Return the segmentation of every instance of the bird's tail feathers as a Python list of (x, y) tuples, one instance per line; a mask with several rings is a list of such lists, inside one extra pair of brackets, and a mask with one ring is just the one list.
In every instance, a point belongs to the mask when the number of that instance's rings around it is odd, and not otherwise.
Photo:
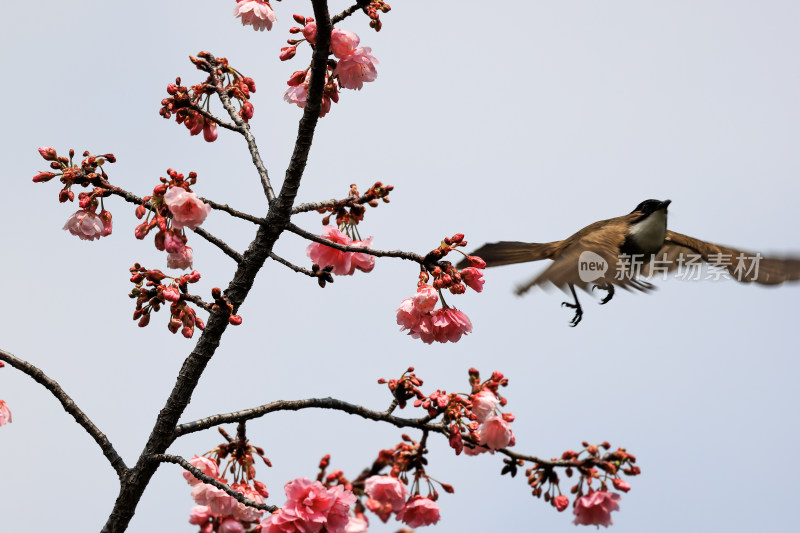
[[(529, 243), (514, 241), (501, 241), (503, 242), (488, 243), (473, 251), (470, 255), (479, 257), (486, 262), (487, 267), (491, 267), (512, 264), (528, 262), (551, 258), (557, 249), (559, 242), (543, 243)], [(461, 268), (469, 265), (467, 260), (462, 260), (456, 267)]]

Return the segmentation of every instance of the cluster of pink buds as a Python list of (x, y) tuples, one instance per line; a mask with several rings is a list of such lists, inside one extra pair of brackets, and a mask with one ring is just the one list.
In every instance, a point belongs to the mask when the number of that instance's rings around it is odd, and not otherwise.
[[(220, 431), (228, 440), (202, 456), (196, 456), (188, 462), (207, 476), (226, 485), (228, 481), (224, 476), (229, 473), (232, 477), (231, 488), (256, 504), (262, 504), (269, 495), (265, 485), (255, 479), (254, 455), (259, 455), (266, 465), (271, 466), (262, 449), (251, 445), (241, 431), (235, 439), (231, 438), (220, 427)], [(242, 533), (255, 530), (263, 514), (263, 510), (241, 503), (224, 491), (196, 477), (189, 471), (182, 474), (191, 487), (191, 496), (198, 505), (191, 509), (189, 523), (200, 526), (200, 533)], [(220, 469), (221, 462), (227, 459), (225, 466)]]
[[(462, 336), (472, 331), (472, 324), (466, 314), (446, 304), (442, 292), (445, 288), (453, 294), (463, 294), (468, 286), (477, 292), (482, 292), (484, 282), (480, 269), (485, 268), (485, 263), (480, 258), (473, 256), (466, 256), (471, 266), (459, 271), (451, 262), (441, 261), (449, 252), (467, 245), (463, 234), (457, 234), (450, 238), (445, 238), (441, 245), (426, 255), (420, 275), (417, 292), (414, 296), (403, 301), (397, 311), (397, 322), (401, 327), (401, 331), (408, 331), (413, 338), (418, 338), (429, 345), (433, 342), (457, 342)], [(440, 298), (443, 306), (434, 310)], [(427, 284), (432, 275), (432, 285)]]
[(217, 312), (222, 311), (228, 314), (228, 320), (231, 325), (240, 325), (242, 322), (242, 317), (233, 313), (234, 308), (220, 288), (216, 287), (212, 289), (212, 296), (214, 299), (214, 304), (211, 305), (211, 312)]
[(387, 13), (392, 9), (387, 3), (382, 0), (373, 0), (368, 5), (363, 7), (363, 10), (371, 20), (370, 21), (369, 26), (377, 31), (381, 31), (382, 25), (380, 18), (380, 13)]
[[(330, 50), (336, 59), (329, 60), (327, 68), (320, 117), (324, 116), (330, 111), (332, 102), (339, 102), (339, 89), (351, 89), (360, 90), (365, 82), (371, 82), (377, 79), (376, 65), (380, 62), (371, 54), (371, 47), (358, 48), (361, 39), (353, 32), (333, 28), (331, 35)], [(287, 40), (288, 46), (281, 49), (280, 60), (285, 61), (295, 57), (297, 50), (297, 45), (306, 40), (312, 47), (316, 45), (316, 36), (317, 28), (313, 18), (294, 15), (294, 20), (303, 27), (296, 26), (289, 29), (291, 34), (302, 34), (303, 38), (291, 38)], [(309, 65), (307, 69), (294, 72), (287, 82), (289, 87), (284, 94), (284, 100), (303, 108), (306, 104), (311, 74)]]
[(362, 196), (359, 192), (355, 184), (351, 184), (348, 197), (331, 206), (324, 207), (317, 210), (319, 214), (330, 213), (322, 219), (322, 225), (328, 225), (330, 222), (331, 215), (335, 215), (335, 219), (336, 225), (340, 228), (352, 227), (357, 226), (359, 222), (363, 221), (366, 210), (364, 203), (374, 208), (379, 205), (378, 200), (388, 203), (390, 202), (389, 195), (394, 188), (392, 185), (384, 185), (382, 182), (378, 181), (368, 189), (366, 193)]
[[(607, 526), (612, 524), (611, 512), (619, 509), (620, 495), (609, 491), (609, 482), (614, 489), (621, 492), (628, 492), (631, 486), (620, 477), (620, 473), (632, 476), (640, 474), (641, 470), (635, 464), (636, 458), (621, 447), (614, 451), (608, 451), (611, 447), (609, 443), (593, 444), (582, 442), (583, 449), (578, 452), (568, 450), (561, 455), (560, 462), (569, 464), (565, 470), (566, 477), (571, 477), (577, 472), (579, 479), (570, 489), (570, 493), (576, 496), (573, 506), (574, 519), (573, 523), (577, 525), (600, 525)], [(535, 464), (525, 472), (529, 484), (535, 497), (542, 497), (560, 512), (565, 510), (569, 505), (569, 497), (560, 493), (559, 478), (551, 464)], [(594, 480), (599, 482), (599, 488), (591, 486)]]
[(190, 59), (198, 69), (209, 73), (208, 80), (188, 88), (181, 85), (181, 77), (176, 78), (175, 83), (167, 86), (169, 97), (162, 100), (159, 114), (168, 120), (174, 113), (177, 124), (185, 124), (191, 135), (198, 135), (202, 130), (204, 138), (207, 142), (214, 142), (218, 136), (217, 124), (208, 113), (210, 105), (210, 96), (218, 92), (215, 76), (224, 86), (218, 90), (238, 102), (240, 118), (247, 123), (254, 113), (254, 107), (249, 101), (251, 93), (256, 91), (255, 82), (230, 66), (226, 58), (216, 58), (208, 52), (200, 52), (197, 57), (190, 56)]
[(255, 31), (271, 30), (273, 25), (276, 21), (276, 17), (272, 8), (269, 2), (265, 0), (237, 0), (237, 4), (234, 9), (234, 16), (241, 18), (242, 26), (251, 25)]
[[(50, 162), (51, 169), (59, 172), (41, 172), (32, 178), (34, 182), (46, 182), (59, 175), (64, 186), (59, 193), (59, 202), (74, 201), (74, 193), (71, 189), (74, 184), (83, 187), (93, 186), (92, 192), (79, 192), (79, 209), (68, 218), (63, 228), (83, 240), (93, 240), (110, 235), (112, 231), (112, 214), (103, 207), (103, 198), (111, 194), (107, 175), (102, 167), (106, 162), (113, 163), (117, 160), (113, 154), (104, 154), (100, 156), (93, 156), (87, 150), (83, 154), (84, 158), (79, 165), (74, 163), (74, 149), (69, 149), (69, 157), (59, 156), (53, 147), (40, 147), (38, 150), (43, 159)], [(96, 214), (99, 206), (100, 213)]]
[(190, 172), (187, 179), (181, 174), (172, 169), (167, 169), (169, 179), (161, 177), (160, 182), (153, 190), (153, 194), (144, 198), (142, 204), (137, 207), (135, 214), (138, 219), (145, 219), (135, 229), (136, 239), (144, 239), (151, 230), (158, 228), (155, 238), (156, 249), (168, 252), (167, 263), (168, 268), (187, 269), (193, 266), (193, 248), (186, 246), (187, 236), (184, 228), (195, 229), (204, 222), (211, 210), (210, 206), (204, 203), (190, 188), (196, 183), (197, 176), (195, 172)]
[[(171, 319), (168, 324), (168, 328), (173, 334), (180, 330), (184, 337), (191, 338), (195, 330), (195, 326), (201, 330), (205, 327), (202, 319), (196, 316), (196, 312), (187, 304), (188, 284), (195, 283), (200, 280), (200, 275), (196, 270), (176, 278), (168, 276), (159, 270), (149, 270), (136, 263), (130, 270), (132, 275), (130, 281), (136, 285), (129, 296), (136, 299), (136, 307), (133, 317), (141, 328), (149, 324), (151, 312), (158, 312), (162, 306), (169, 302)], [(166, 278), (172, 280), (168, 286), (162, 283)]]

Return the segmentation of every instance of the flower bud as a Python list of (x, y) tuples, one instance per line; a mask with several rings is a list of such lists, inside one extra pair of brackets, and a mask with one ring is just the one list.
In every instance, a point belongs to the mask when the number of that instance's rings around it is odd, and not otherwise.
[(56, 174), (55, 173), (47, 172), (41, 172), (34, 176), (33, 178), (33, 182), (39, 183), (40, 182), (46, 182), (56, 176)]
[(231, 325), (237, 326), (241, 324), (242, 322), (242, 317), (239, 315), (230, 315), (228, 320)]
[(294, 57), (297, 50), (295, 46), (288, 46), (290, 47), (285, 47), (281, 49), (280, 58), (281, 61), (285, 61), (290, 59)]
[(563, 495), (558, 495), (553, 500), (554, 505), (559, 512), (563, 511), (567, 508), (569, 504), (569, 500), (567, 496)]
[(50, 161), (57, 161), (57, 154), (55, 148), (42, 146), (38, 148), (39, 153), (45, 160)]

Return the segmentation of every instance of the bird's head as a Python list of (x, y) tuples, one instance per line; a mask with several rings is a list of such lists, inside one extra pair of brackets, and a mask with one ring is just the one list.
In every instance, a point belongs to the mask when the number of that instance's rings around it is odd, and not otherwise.
[(666, 213), (667, 206), (671, 203), (671, 200), (667, 200), (663, 201), (653, 199), (649, 199), (640, 203), (631, 213), (639, 212), (648, 215), (663, 209)]

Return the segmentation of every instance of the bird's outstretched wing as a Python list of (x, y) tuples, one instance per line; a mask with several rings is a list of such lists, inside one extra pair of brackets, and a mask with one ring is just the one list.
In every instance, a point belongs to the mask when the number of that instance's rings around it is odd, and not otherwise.
[(664, 245), (657, 254), (654, 261), (643, 270), (643, 274), (648, 275), (651, 268), (660, 268), (670, 271), (684, 265), (698, 255), (703, 262), (723, 268), (728, 271), (732, 279), (747, 283), (752, 282), (767, 285), (775, 285), (792, 281), (800, 281), (800, 257), (768, 257), (703, 241), (668, 230), (666, 234)]
[[(544, 243), (530, 243), (515, 241), (503, 241), (494, 243), (487, 243), (469, 254), (481, 258), (490, 267), (548, 259), (557, 249), (560, 242)], [(457, 268), (463, 268), (469, 266), (469, 262), (465, 258), (457, 264)]]

